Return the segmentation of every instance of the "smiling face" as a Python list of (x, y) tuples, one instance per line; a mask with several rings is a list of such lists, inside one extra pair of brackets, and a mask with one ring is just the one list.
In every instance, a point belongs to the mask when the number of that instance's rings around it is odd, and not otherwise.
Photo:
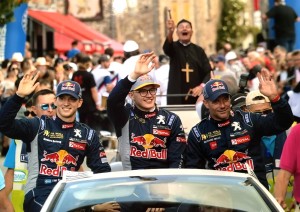
[[(129, 94), (134, 103), (137, 108), (143, 111), (151, 111), (155, 108), (156, 94), (156, 87), (153, 85), (149, 85), (144, 87), (143, 87), (135, 91), (131, 91)], [(145, 97), (144, 94), (144, 93), (146, 93)], [(155, 89), (155, 93), (154, 91)]]
[(192, 26), (191, 27), (190, 23), (186, 22), (184, 22), (180, 23), (177, 27), (177, 35), (179, 39), (182, 43), (189, 43), (191, 39), (193, 33)]
[(228, 119), (230, 115), (231, 105), (230, 96), (227, 94), (222, 94), (224, 95), (220, 95), (215, 101), (205, 100), (203, 102), (206, 108), (208, 108), (210, 115), (214, 120), (219, 121), (224, 121)]
[(61, 119), (66, 122), (72, 122), (75, 120), (76, 112), (79, 107), (81, 107), (83, 100), (81, 99), (77, 99), (69, 95), (64, 94), (62, 95), (61, 95), (56, 98), (57, 112), (57, 116)]

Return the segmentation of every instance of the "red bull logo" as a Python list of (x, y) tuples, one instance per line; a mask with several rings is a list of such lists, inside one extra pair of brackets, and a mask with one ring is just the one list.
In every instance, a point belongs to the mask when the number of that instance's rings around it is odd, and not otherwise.
[(159, 138), (158, 138), (151, 134), (145, 134), (144, 136), (140, 136), (134, 137), (133, 138), (131, 142), (131, 143), (135, 143), (144, 147), (144, 149), (150, 149), (154, 147), (157, 147), (166, 148), (165, 142)]
[(70, 90), (75, 91), (75, 84), (71, 82), (67, 82), (63, 84), (62, 85), (61, 91), (62, 90)]
[(218, 159), (216, 159), (214, 167), (220, 170), (228, 171), (241, 170), (247, 170), (247, 168), (243, 162), (247, 162), (253, 170), (253, 162), (251, 158), (245, 153), (241, 152), (237, 152), (233, 150), (225, 150), (223, 154), (222, 153)]
[(142, 151), (136, 148), (138, 147), (132, 146), (131, 147), (130, 152), (130, 156), (137, 157), (139, 157), (149, 159), (161, 159), (166, 160), (167, 158), (167, 149), (162, 149), (161, 152), (157, 151), (154, 149), (146, 149), (143, 151)]
[(59, 150), (58, 152), (50, 153), (46, 153), (48, 152), (44, 151), (43, 157), (41, 160), (42, 162), (49, 161), (52, 163), (56, 163), (57, 165), (57, 167), (53, 169), (49, 167), (45, 164), (41, 164), (39, 172), (40, 174), (50, 176), (61, 176), (63, 172), (63, 171), (67, 170), (67, 167), (64, 167), (65, 164), (69, 165), (71, 164), (74, 166), (68, 169), (75, 172), (75, 166), (77, 166), (77, 162), (79, 155), (76, 156), (76, 158), (64, 150)]
[(213, 92), (220, 89), (225, 89), (225, 87), (223, 83), (221, 82), (217, 82), (219, 81), (215, 82), (212, 84), (211, 83), (211, 88)]
[[(159, 159), (166, 159), (167, 157), (167, 151), (165, 141), (161, 140), (163, 139), (158, 138), (151, 134), (146, 134), (143, 136), (137, 136), (132, 139), (131, 143), (135, 143), (139, 145), (139, 146), (143, 146), (144, 150), (145, 151), (140, 150), (136, 147), (131, 145), (130, 156), (139, 157), (150, 159), (154, 158)], [(153, 148), (157, 148), (159, 147), (163, 149), (160, 152), (155, 149), (151, 149)]]
[(77, 158), (74, 157), (65, 150), (60, 150), (57, 152), (51, 153), (47, 153), (45, 150), (43, 156), (44, 158), (41, 159), (41, 161), (49, 161), (53, 163), (55, 163), (59, 166), (63, 166), (65, 164), (71, 164), (75, 166), (77, 166), (77, 161), (79, 156), (75, 157)]

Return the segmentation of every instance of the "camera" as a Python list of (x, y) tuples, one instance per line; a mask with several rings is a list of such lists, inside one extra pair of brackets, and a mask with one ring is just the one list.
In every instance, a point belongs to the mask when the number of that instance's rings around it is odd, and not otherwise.
[(260, 65), (256, 65), (252, 67), (249, 71), (248, 81), (249, 80), (251, 80), (255, 78), (258, 72), (261, 72), (262, 68), (262, 66)]
[(247, 89), (247, 83), (249, 79), (249, 73), (243, 73), (242, 75), (241, 73), (239, 84), (239, 89), (238, 93), (246, 93)]
[(241, 74), (239, 83), (239, 87), (241, 88), (245, 88), (247, 85), (248, 78), (249, 74), (247, 73), (243, 73), (245, 74)]

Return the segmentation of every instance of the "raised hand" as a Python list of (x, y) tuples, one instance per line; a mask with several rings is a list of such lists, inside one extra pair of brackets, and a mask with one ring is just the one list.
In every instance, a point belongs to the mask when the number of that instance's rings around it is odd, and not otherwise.
[(168, 19), (166, 23), (167, 29), (172, 32), (175, 30), (175, 24), (173, 20), (172, 19)]
[(272, 100), (278, 96), (277, 86), (276, 85), (274, 80), (269, 71), (265, 68), (264, 68), (260, 71), (262, 72), (257, 73), (257, 77), (258, 77), (260, 83), (259, 85), (259, 89), (262, 94), (266, 96), (271, 100)]
[(25, 74), (19, 84), (18, 89), (16, 92), (18, 96), (23, 97), (24, 97), (32, 93), (36, 88), (39, 84), (39, 82), (36, 82), (39, 76), (39, 72), (33, 71), (28, 72), (30, 73)]
[[(155, 52), (152, 52), (148, 53), (142, 54), (136, 63), (135, 69), (131, 74), (130, 72), (130, 76), (132, 79), (136, 79), (142, 75), (149, 73), (154, 67), (156, 65), (153, 62), (154, 58), (157, 56), (153, 53)], [(152, 64), (149, 63), (151, 63), (152, 61)]]

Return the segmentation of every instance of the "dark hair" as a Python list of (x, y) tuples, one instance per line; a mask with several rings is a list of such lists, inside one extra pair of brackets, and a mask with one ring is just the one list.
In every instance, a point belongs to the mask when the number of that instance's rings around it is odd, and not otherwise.
[(26, 71), (31, 69), (31, 65), (30, 60), (31, 59), (25, 58), (24, 59), (21, 63), (21, 67), (22, 71), (26, 72)]
[(188, 23), (191, 27), (192, 29), (192, 23), (189, 21), (185, 19), (180, 20), (177, 24), (177, 28), (181, 23)]
[(71, 44), (73, 46), (78, 45), (78, 40), (74, 40)]
[(104, 54), (109, 55), (111, 58), (114, 54), (114, 49), (110, 47), (109, 47), (104, 50)]
[(136, 51), (128, 52), (124, 52), (124, 56), (126, 60), (127, 59), (131, 57), (132, 56), (139, 55), (140, 53), (140, 51), (138, 50), (134, 50)]
[(32, 99), (31, 97), (30, 100), (29, 98), (25, 105), (26, 108), (28, 108), (32, 106), (33, 106)]
[[(10, 63), (7, 69), (7, 73), (13, 72), (12, 71), (12, 66), (15, 65), (19, 66), (15, 63)], [(18, 68), (19, 68), (19, 67), (18, 66)]]
[(47, 89), (44, 89), (40, 90), (33, 95), (31, 99), (32, 99), (32, 105), (36, 105), (37, 101), (37, 98), (40, 96), (51, 94), (55, 95), (54, 91)]
[(55, 59), (54, 66), (55, 67), (59, 64), (63, 63), (64, 61), (64, 59), (59, 57)]
[(292, 56), (296, 56), (300, 54), (300, 50), (296, 50), (292, 52)]
[(8, 65), (10, 61), (9, 59), (4, 59), (6, 60), (3, 60), (1, 64), (1, 68), (3, 68), (3, 69), (8, 67)]

